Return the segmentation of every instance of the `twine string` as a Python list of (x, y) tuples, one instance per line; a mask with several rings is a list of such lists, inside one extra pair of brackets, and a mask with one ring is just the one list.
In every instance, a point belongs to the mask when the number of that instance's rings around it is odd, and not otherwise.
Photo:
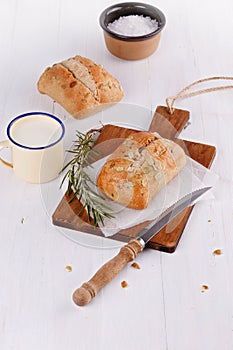
[(233, 88), (233, 85), (218, 86), (216, 87), (207, 88), (189, 92), (186, 92), (194, 86), (202, 83), (207, 81), (216, 80), (233, 80), (233, 77), (223, 76), (216, 77), (213, 77), (205, 78), (198, 80), (185, 87), (179, 92), (174, 96), (167, 97), (166, 100), (167, 107), (170, 114), (173, 114), (175, 109), (174, 110), (174, 105), (176, 101), (176, 100), (194, 96), (204, 93), (216, 91), (220, 90), (224, 90)]

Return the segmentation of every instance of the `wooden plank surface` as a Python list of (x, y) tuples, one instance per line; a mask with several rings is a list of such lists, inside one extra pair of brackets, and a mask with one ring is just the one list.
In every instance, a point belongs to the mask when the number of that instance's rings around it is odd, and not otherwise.
[[(11, 169), (1, 166), (0, 265), (1, 300), (0, 305), (0, 350), (126, 350), (219, 350), (233, 350), (233, 241), (232, 218), (233, 196), (233, 145), (232, 90), (225, 91), (215, 92), (176, 101), (175, 107), (190, 110), (190, 124), (182, 133), (182, 138), (217, 146), (217, 154), (211, 167), (211, 172), (219, 177), (213, 191), (215, 199), (202, 201), (195, 206), (175, 253), (169, 254), (147, 248), (136, 260), (142, 269), (136, 270), (129, 265), (96, 298), (93, 303), (82, 309), (75, 306), (71, 299), (72, 291), (86, 280), (101, 266), (118, 252), (120, 244), (96, 237), (79, 233), (80, 242), (76, 243), (64, 236), (62, 228), (51, 224), (51, 216), (57, 202), (49, 212), (41, 193), (40, 186), (24, 183), (14, 175)], [(16, 1), (0, 1), (0, 41), (2, 50), (0, 72), (1, 140), (6, 139), (6, 126), (14, 116), (29, 111), (45, 111), (56, 114), (67, 125), (71, 120), (70, 115), (50, 99), (37, 93), (36, 83), (39, 76), (47, 66), (77, 54), (83, 55), (101, 64), (121, 82), (125, 95), (123, 103), (146, 107), (153, 111), (158, 104), (165, 104), (165, 98), (173, 95), (195, 80), (220, 74), (231, 76), (233, 51), (232, 38), (232, 24), (233, 0), (216, 1), (152, 0), (151, 4), (164, 11), (167, 20), (158, 51), (148, 59), (132, 62), (120, 60), (109, 54), (104, 45), (103, 34), (98, 22), (98, 16), (110, 1), (103, 0), (91, 1), (64, 0)], [(77, 121), (77, 128), (83, 131), (98, 125), (99, 119), (94, 117)], [(120, 123), (123, 119), (117, 117), (106, 122)], [(10, 155), (6, 149), (6, 155), (1, 150), (1, 155), (10, 161)], [(134, 123), (142, 127), (150, 123), (138, 121)], [(213, 255), (214, 249), (221, 249), (222, 255)], [(128, 288), (120, 288), (124, 279), (128, 284)], [(202, 284), (210, 288), (202, 293)], [(73, 268), (70, 273), (66, 269), (67, 264)], [(207, 83), (203, 88), (216, 85)]]
[[(94, 235), (103, 236), (101, 229), (93, 227), (93, 222), (88, 222), (87, 213), (84, 211), (79, 218), (78, 214), (83, 207), (76, 198), (69, 204), (70, 195), (65, 194), (55, 211), (52, 218), (55, 225)], [(192, 209), (192, 207), (185, 209), (179, 216), (173, 219), (170, 223), (148, 242), (148, 247), (170, 253), (175, 251)], [(168, 113), (166, 107), (158, 106), (154, 114), (149, 130), (158, 132), (165, 137), (174, 139), (181, 131), (188, 121), (190, 114), (186, 111), (176, 109), (172, 115)], [(121, 142), (131, 134), (137, 132), (136, 130), (124, 128), (112, 125), (104, 125), (96, 142), (96, 146), (102, 157), (112, 153)], [(207, 145), (175, 139), (190, 157), (209, 168), (215, 154), (215, 147)], [(127, 242), (132, 238), (137, 237), (139, 231), (150, 222), (146, 221), (131, 227), (120, 231), (114, 235), (110, 237), (112, 239)]]

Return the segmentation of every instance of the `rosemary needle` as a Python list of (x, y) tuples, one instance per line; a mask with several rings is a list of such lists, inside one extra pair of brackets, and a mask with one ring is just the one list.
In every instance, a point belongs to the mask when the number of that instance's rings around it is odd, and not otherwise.
[(86, 134), (76, 130), (76, 136), (77, 138), (74, 142), (73, 148), (67, 151), (73, 155), (73, 157), (63, 168), (60, 172), (66, 171), (60, 186), (61, 188), (67, 178), (68, 180), (68, 184), (67, 191), (69, 196), (73, 192), (70, 202), (76, 197), (82, 204), (82, 208), (78, 215), (81, 215), (85, 209), (87, 212), (89, 223), (93, 218), (95, 228), (100, 223), (104, 226), (104, 218), (115, 218), (111, 213), (111, 208), (104, 204), (105, 198), (96, 192), (95, 189), (96, 185), (85, 170), (86, 167), (91, 166), (91, 164), (95, 159), (98, 152), (93, 148), (94, 144), (94, 140), (93, 136), (96, 130), (90, 130)]

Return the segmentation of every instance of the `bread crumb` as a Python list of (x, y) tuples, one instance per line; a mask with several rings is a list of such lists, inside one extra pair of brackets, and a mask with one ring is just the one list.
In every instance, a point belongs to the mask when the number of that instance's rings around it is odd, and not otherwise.
[(128, 287), (128, 283), (126, 281), (122, 281), (121, 283), (121, 287), (124, 288)]
[(216, 255), (221, 255), (222, 253), (221, 249), (217, 249), (213, 251), (213, 254)]
[(72, 271), (72, 267), (69, 265), (68, 265), (65, 267), (66, 271), (71, 272)]
[(209, 289), (210, 288), (206, 285), (202, 285), (202, 290), (201, 291), (202, 293)]
[(140, 266), (135, 262), (131, 264), (132, 267), (136, 269), (140, 269)]

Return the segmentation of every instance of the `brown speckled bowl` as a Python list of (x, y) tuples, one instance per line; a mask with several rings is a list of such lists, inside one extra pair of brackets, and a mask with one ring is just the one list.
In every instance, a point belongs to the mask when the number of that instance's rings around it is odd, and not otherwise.
[[(126, 60), (137, 60), (145, 58), (149, 56), (155, 52), (159, 44), (162, 29), (164, 28), (166, 21), (164, 14), (157, 8), (148, 4), (136, 2), (126, 2), (113, 5), (105, 9), (101, 14), (99, 20), (100, 25), (103, 29), (106, 46), (113, 55)], [(115, 33), (109, 30), (108, 25), (117, 19), (122, 16), (127, 16), (129, 15), (139, 15), (148, 16), (152, 19), (158, 21), (158, 28), (154, 31), (148, 34), (140, 36), (126, 36)]]

